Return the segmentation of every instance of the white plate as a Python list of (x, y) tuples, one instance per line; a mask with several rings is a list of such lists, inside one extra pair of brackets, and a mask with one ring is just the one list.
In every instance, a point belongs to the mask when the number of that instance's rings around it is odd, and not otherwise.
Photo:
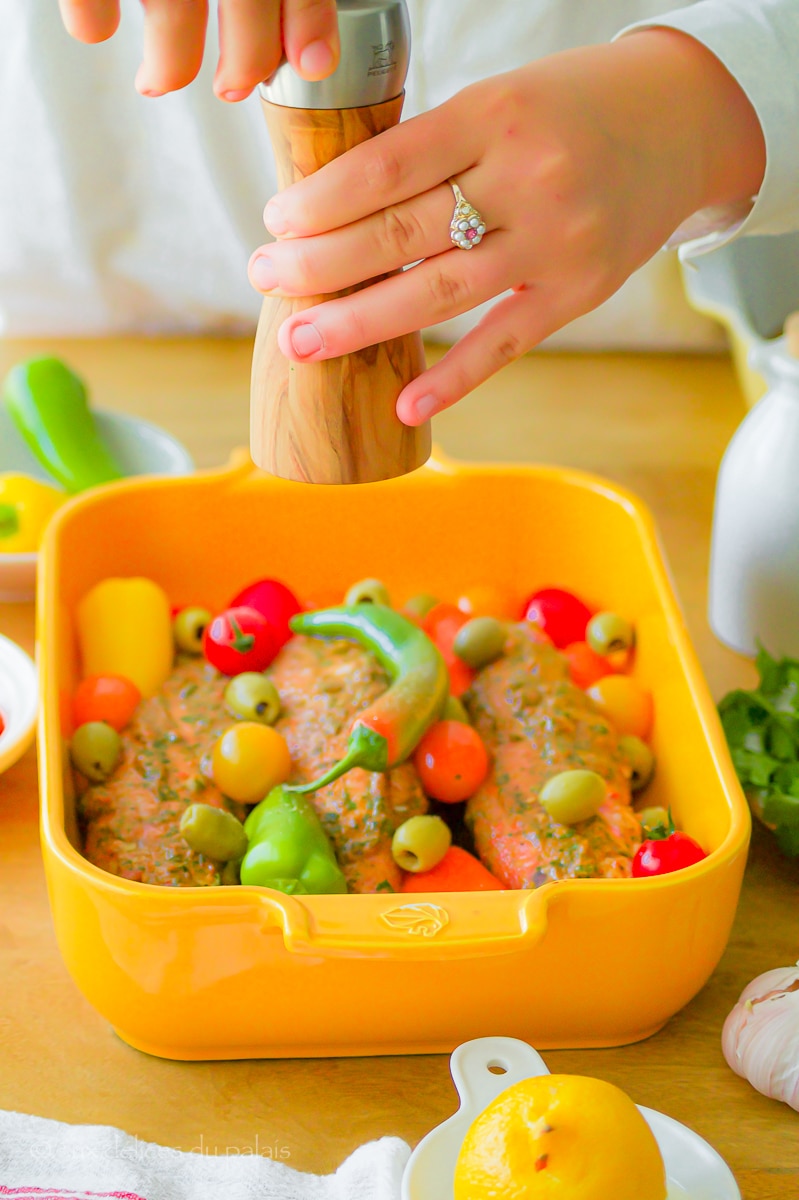
[[(186, 448), (170, 434), (153, 424), (124, 414), (96, 411), (95, 416), (102, 439), (126, 475), (185, 475), (194, 471), (194, 463)], [(0, 472), (20, 472), (46, 482), (53, 482), (26, 445), (5, 409), (0, 405)], [(35, 597), (36, 553), (0, 554), (0, 602), (27, 602)]]
[(5, 725), (4, 731), (0, 735), (0, 774), (20, 758), (32, 741), (35, 727), (38, 691), (36, 669), (33, 662), (25, 652), (13, 642), (0, 635), (0, 709)]
[[(453, 1200), (453, 1184), (456, 1162), (466, 1133), (475, 1119), (499, 1094), (519, 1081), (550, 1072), (541, 1058), (527, 1043), (512, 1038), (485, 1037), (462, 1044), (451, 1055), (450, 1070), (461, 1101), (459, 1111), (427, 1135), (414, 1150), (403, 1175), (402, 1200)], [(740, 1192), (729, 1168), (708, 1143), (685, 1126), (659, 1112), (638, 1106), (656, 1138), (664, 1161), (669, 1187), (668, 1200), (741, 1200)], [(491, 1067), (501, 1069), (503, 1073), (493, 1073)]]

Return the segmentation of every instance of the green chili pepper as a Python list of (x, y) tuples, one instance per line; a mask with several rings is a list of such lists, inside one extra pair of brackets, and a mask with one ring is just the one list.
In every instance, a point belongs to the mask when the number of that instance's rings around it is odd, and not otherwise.
[(10, 416), (31, 451), (48, 472), (70, 493), (121, 478), (121, 471), (99, 436), (88, 402), (85, 384), (58, 359), (45, 357), (28, 360), (12, 368), (4, 382), (4, 400)]
[(316, 636), (339, 637), (353, 639), (375, 655), (392, 680), (391, 686), (369, 707), (357, 715), (351, 730), (346, 755), (319, 779), (295, 790), (312, 791), (333, 781), (355, 766), (383, 773), (408, 758), (430, 726), (440, 717), (447, 699), (449, 683), (447, 669), (442, 655), (425, 633), (397, 611), (378, 604), (358, 604), (299, 614), (291, 618), (290, 626), (295, 633)]
[(249, 844), (240, 866), (240, 880), (243, 885), (267, 886), (290, 894), (342, 894), (347, 892), (347, 884), (326, 834), (310, 802), (295, 791), (280, 786), (275, 788), (250, 813), (245, 823)]

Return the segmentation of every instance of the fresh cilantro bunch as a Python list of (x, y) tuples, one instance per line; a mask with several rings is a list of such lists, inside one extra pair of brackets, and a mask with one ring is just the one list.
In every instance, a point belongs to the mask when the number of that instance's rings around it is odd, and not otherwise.
[(791, 857), (799, 856), (799, 661), (788, 658), (777, 661), (761, 648), (757, 658), (757, 666), (760, 676), (759, 686), (751, 691), (737, 690), (728, 694), (719, 705), (720, 716), (736, 771), (755, 815), (775, 833), (780, 850)]

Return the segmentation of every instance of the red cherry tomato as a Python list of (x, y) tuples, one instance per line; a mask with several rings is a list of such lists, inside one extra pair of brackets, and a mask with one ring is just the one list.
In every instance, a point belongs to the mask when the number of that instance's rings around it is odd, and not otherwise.
[(577, 597), (571, 593), (558, 588), (545, 588), (534, 593), (523, 606), (522, 618), (543, 629), (558, 649), (563, 648), (572, 643), (585, 640), (586, 628), (592, 614), (590, 609)]
[(141, 698), (141, 694), (137, 686), (127, 678), (117, 675), (94, 675), (84, 678), (76, 689), (73, 702), (74, 723), (76, 728), (88, 722), (104, 722), (119, 731), (125, 728), (132, 718)]
[(695, 864), (706, 858), (706, 854), (695, 840), (681, 831), (676, 831), (661, 839), (650, 839), (643, 842), (634, 856), (631, 875), (635, 878), (645, 878), (668, 874)]
[(232, 676), (247, 672), (263, 671), (273, 660), (279, 648), (279, 638), (273, 626), (262, 614), (251, 608), (240, 606), (228, 609), (214, 618), (206, 628), (203, 640), (203, 651), (208, 662), (223, 674)]
[(278, 640), (278, 649), (293, 636), (289, 624), (290, 618), (303, 610), (303, 606), (293, 592), (282, 582), (272, 579), (262, 579), (247, 586), (234, 597), (230, 603), (229, 608), (242, 607), (251, 608), (260, 613), (272, 626)]
[(614, 669), (609, 661), (596, 653), (586, 642), (575, 642), (565, 647), (561, 652), (568, 662), (571, 680), (579, 688), (586, 689), (605, 676), (613, 673)]
[(0, 715), (0, 735), (1, 737), (5, 729), (5, 723), (1, 712)]
[(421, 740), (414, 754), (414, 762), (423, 787), (428, 796), (445, 803), (456, 803), (469, 798), (477, 791), (487, 774), (489, 763), (487, 752), (480, 736), (473, 727), (454, 720), (444, 720), (433, 725)]

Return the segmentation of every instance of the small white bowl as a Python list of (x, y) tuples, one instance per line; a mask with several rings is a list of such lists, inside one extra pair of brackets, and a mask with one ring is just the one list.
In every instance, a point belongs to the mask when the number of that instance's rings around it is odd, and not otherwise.
[[(500, 1093), (522, 1080), (549, 1073), (541, 1057), (525, 1042), (507, 1037), (485, 1037), (462, 1044), (451, 1055), (450, 1069), (461, 1103), (458, 1112), (429, 1133), (417, 1146), (409, 1160), (402, 1180), (402, 1200), (453, 1200), (454, 1173), (461, 1146), (471, 1124)], [(682, 1124), (654, 1110), (638, 1106), (657, 1140), (665, 1165), (668, 1184), (668, 1200), (741, 1200), (741, 1195), (730, 1169), (708, 1143)]]
[[(187, 449), (171, 435), (157, 426), (138, 418), (116, 413), (96, 411), (95, 415), (101, 437), (126, 475), (187, 475), (195, 469)], [(33, 600), (35, 592), (36, 553), (0, 554), (0, 602), (25, 602)], [(27, 447), (4, 408), (0, 407), (0, 472), (20, 472), (49, 483), (53, 482)]]
[(15, 643), (0, 634), (0, 710), (4, 723), (4, 729), (0, 736), (0, 775), (20, 758), (33, 740), (37, 708), (38, 689), (36, 668), (29, 656)]

